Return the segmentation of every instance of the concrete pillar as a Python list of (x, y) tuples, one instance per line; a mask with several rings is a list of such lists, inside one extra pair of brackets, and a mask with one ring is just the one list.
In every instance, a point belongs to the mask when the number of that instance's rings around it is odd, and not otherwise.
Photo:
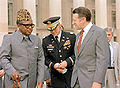
[(120, 44), (120, 0), (116, 0), (116, 32), (117, 36), (117, 40)]
[(73, 8), (74, 8), (81, 7), (79, 6), (85, 7), (85, 0), (73, 0)]
[[(23, 7), (29, 11), (30, 13), (34, 24), (36, 25), (36, 0), (23, 0)], [(33, 34), (36, 34), (36, 27), (35, 25), (33, 32)]]
[(96, 17), (96, 25), (102, 28), (105, 28), (107, 25), (107, 0), (95, 0), (95, 7), (96, 7), (95, 9), (96, 13), (95, 11), (96, 15), (95, 13)]
[[(85, 0), (73, 0), (73, 9), (74, 9), (81, 6), (84, 7), (85, 7)], [(75, 34), (79, 33), (79, 31), (74, 28), (73, 29)]]
[(49, 0), (49, 13), (50, 17), (55, 16), (61, 16), (62, 12), (61, 14), (62, 11), (61, 10), (62, 7), (61, 6), (61, 0)]
[[(85, 0), (73, 0), (73, 9), (77, 8), (78, 7), (85, 7)], [(75, 28), (73, 29), (75, 34), (77, 34), (79, 31), (80, 30), (76, 30)]]
[(3, 35), (8, 33), (8, 0), (1, 0), (0, 3), (0, 47), (2, 42), (3, 36)]

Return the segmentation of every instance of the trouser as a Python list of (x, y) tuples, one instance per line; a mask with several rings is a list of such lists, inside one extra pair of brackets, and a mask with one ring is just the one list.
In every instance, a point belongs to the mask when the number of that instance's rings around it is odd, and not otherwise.
[(116, 82), (115, 73), (115, 69), (107, 69), (107, 70), (105, 78), (105, 88), (116, 88)]

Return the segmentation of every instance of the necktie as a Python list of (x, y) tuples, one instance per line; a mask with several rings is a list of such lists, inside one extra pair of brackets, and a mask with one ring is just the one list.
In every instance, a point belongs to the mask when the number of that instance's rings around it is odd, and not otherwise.
[(58, 36), (55, 36), (55, 39), (58, 46), (59, 46)]
[(109, 47), (110, 55), (109, 62), (109, 66), (111, 66), (111, 47), (109, 43)]
[(78, 53), (81, 46), (81, 43), (83, 35), (84, 30), (81, 30), (80, 36), (77, 48), (78, 49)]

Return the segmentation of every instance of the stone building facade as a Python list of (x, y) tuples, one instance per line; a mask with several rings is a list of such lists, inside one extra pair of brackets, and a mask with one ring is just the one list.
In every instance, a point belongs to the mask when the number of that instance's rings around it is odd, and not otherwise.
[(92, 22), (97, 25), (103, 28), (109, 26), (114, 28), (114, 40), (119, 42), (120, 43), (120, 5), (120, 0), (1, 0), (0, 3), (0, 39), (2, 40), (3, 35), (5, 34), (15, 32), (13, 31), (17, 30), (16, 23), (16, 14), (19, 9), (24, 8), (29, 10), (32, 16), (33, 22), (36, 25), (34, 29), (33, 34), (34, 34), (38, 35), (41, 39), (45, 36), (49, 34), (49, 31), (47, 31), (47, 26), (42, 23), (44, 19), (48, 18), (52, 16), (61, 16), (61, 18), (60, 22), (64, 25), (65, 31), (73, 32), (77, 34), (77, 30), (75, 30), (72, 24), (72, 13), (71, 15), (72, 10), (76, 7), (82, 6), (86, 7), (90, 9), (92, 14)]

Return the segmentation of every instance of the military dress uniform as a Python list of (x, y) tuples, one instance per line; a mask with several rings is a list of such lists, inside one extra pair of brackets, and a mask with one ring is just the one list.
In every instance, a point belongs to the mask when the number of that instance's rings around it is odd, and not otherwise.
[[(75, 37), (76, 39), (75, 34), (71, 34), (67, 32), (63, 32), (62, 30), (61, 38), (59, 44), (59, 46), (58, 46), (56, 41), (54, 37), (53, 38), (52, 34), (49, 35), (43, 39), (43, 43), (42, 44), (44, 52), (45, 58), (45, 64), (50, 68), (51, 72), (52, 87), (55, 88), (67, 88), (64, 86), (68, 85), (66, 86), (70, 86), (71, 76), (72, 72), (72, 68), (74, 64), (75, 57), (74, 55), (74, 51)], [(63, 61), (65, 61), (63, 60), (67, 61), (67, 72), (64, 74), (62, 74), (55, 70), (53, 66), (54, 66), (55, 63), (61, 63)]]
[[(42, 22), (45, 24), (47, 24), (48, 28), (49, 31), (58, 30), (61, 32), (56, 36), (60, 35), (62, 36), (59, 36), (59, 41), (56, 40), (58, 39), (54, 39), (58, 37), (52, 35), (52, 34), (49, 35), (44, 38), (43, 37), (43, 42), (42, 44), (44, 52), (45, 58), (45, 64), (49, 67), (51, 75), (51, 82), (52, 88), (70, 88), (71, 76), (72, 72), (75, 59), (74, 50), (74, 46), (76, 38), (75, 34), (66, 32), (65, 33), (62, 29), (60, 30), (56, 27), (59, 25), (60, 27), (60, 23), (59, 21), (60, 17), (52, 17)], [(54, 70), (54, 65), (56, 65), (56, 63), (61, 63), (62, 61), (66, 61), (67, 63), (67, 68), (66, 66), (67, 72), (66, 71), (63, 75), (63, 73), (59, 73), (55, 68)]]

